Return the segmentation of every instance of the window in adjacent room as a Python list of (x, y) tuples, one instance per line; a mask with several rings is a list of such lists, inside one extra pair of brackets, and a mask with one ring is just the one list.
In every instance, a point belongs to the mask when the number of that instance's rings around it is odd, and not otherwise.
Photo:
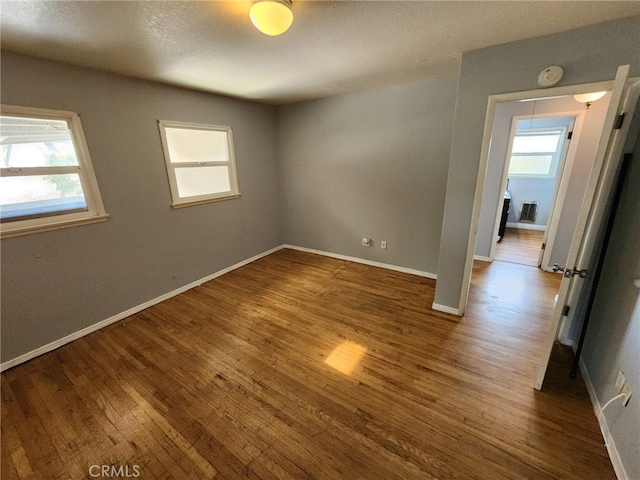
[(512, 152), (509, 167), (509, 177), (552, 178), (556, 177), (566, 134), (566, 129), (560, 128), (558, 129), (533, 129), (516, 132), (513, 142)]
[(160, 129), (172, 198), (172, 206), (179, 207), (239, 197), (231, 127), (164, 121), (159, 121)]
[(2, 238), (107, 220), (108, 216), (104, 209), (79, 117), (76, 113), (64, 111), (2, 105), (0, 111), (0, 228)]

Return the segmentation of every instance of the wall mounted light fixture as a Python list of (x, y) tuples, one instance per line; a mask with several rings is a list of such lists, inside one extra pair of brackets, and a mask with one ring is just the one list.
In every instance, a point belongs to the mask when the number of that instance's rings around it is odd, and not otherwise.
[(577, 94), (573, 96), (575, 100), (586, 105), (587, 110), (593, 102), (603, 97), (608, 92), (604, 91), (600, 92), (596, 92), (581, 94)]
[(270, 36), (277, 36), (282, 34), (288, 30), (293, 21), (293, 13), (291, 9), (292, 0), (255, 0), (250, 9), (250, 18), (255, 27), (261, 32)]

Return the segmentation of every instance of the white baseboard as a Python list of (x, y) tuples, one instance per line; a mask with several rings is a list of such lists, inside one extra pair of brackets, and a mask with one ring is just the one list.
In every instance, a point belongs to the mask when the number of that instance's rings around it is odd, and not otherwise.
[(506, 225), (507, 227), (512, 228), (527, 230), (532, 230), (543, 231), (546, 229), (546, 225), (539, 225), (527, 223), (519, 223), (507, 222)]
[[(600, 424), (601, 431), (604, 437), (605, 444), (616, 475), (618, 480), (630, 480), (623, 465), (615, 444), (614, 440), (607, 425), (606, 416), (600, 417), (601, 409), (594, 387), (582, 358), (580, 358), (579, 361), (580, 369), (590, 398), (593, 406), (596, 417)], [(602, 417), (602, 422), (600, 423), (600, 419)]]
[(282, 246), (285, 248), (316, 254), (338, 259), (387, 269), (404, 273), (406, 273), (432, 279), (437, 279), (437, 275), (433, 273), (387, 264), (349, 256), (302, 247), (286, 244)]
[(453, 314), (454, 315), (461, 316), (460, 311), (460, 310), (455, 308), (435, 303), (432, 304), (432, 309), (438, 311), (445, 313)]
[(474, 255), (473, 259), (485, 262), (491, 262), (493, 261), (490, 257), (478, 255)]
[(177, 289), (150, 300), (104, 320), (98, 322), (71, 334), (0, 364), (0, 372), (25, 362), (43, 354), (47, 353), (75, 340), (137, 313), (143, 310), (216, 278), (236, 269), (246, 265), (282, 249), (282, 245), (274, 248), (195, 281)]

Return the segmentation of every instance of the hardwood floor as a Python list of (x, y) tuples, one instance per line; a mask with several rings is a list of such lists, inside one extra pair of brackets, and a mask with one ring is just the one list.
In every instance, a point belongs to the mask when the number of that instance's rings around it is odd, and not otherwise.
[(501, 241), (497, 243), (494, 260), (533, 266), (538, 266), (538, 260), (544, 235), (543, 231), (528, 230), (512, 228), (506, 228), (504, 236)]
[(282, 250), (1, 374), (2, 378), (2, 479), (89, 479), (103, 465), (147, 479), (313, 478), (318, 479), (575, 479), (615, 479), (583, 381), (568, 378), (570, 351), (555, 350), (549, 376), (541, 393), (531, 388), (559, 281), (557, 276), (524, 266), (499, 262), (476, 264), (467, 316), (460, 318), (432, 311), (434, 280), (291, 250)]

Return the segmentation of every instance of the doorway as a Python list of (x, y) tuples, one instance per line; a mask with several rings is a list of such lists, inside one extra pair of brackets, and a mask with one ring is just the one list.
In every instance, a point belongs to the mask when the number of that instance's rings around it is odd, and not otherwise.
[(583, 283), (575, 281), (588, 277), (591, 266), (588, 262), (599, 257), (597, 244), (599, 228), (604, 217), (608, 198), (614, 181), (627, 134), (629, 130), (629, 122), (624, 123), (626, 117), (632, 117), (640, 94), (640, 79), (629, 79), (629, 64), (619, 67), (614, 81), (547, 89), (544, 94), (540, 91), (520, 92), (490, 96), (487, 111), (473, 211), (459, 307), (459, 312), (463, 313), (469, 291), (469, 280), (473, 263), (480, 210), (483, 199), (483, 189), (486, 185), (488, 155), (491, 143), (491, 130), (497, 103), (526, 98), (528, 94), (533, 98), (548, 98), (551, 92), (557, 96), (593, 92), (610, 92), (610, 100), (602, 126), (595, 134), (597, 147), (584, 194), (580, 199), (579, 217), (573, 229), (568, 255), (562, 267), (557, 268), (563, 275), (553, 313), (553, 327), (548, 333), (535, 384), (536, 389), (541, 389), (553, 345), (563, 319), (570, 321), (571, 297), (580, 295)]
[[(571, 173), (575, 149), (571, 149), (572, 139), (578, 140), (581, 123), (577, 126), (577, 119), (583, 112), (565, 112), (556, 116), (548, 114), (514, 115), (512, 119), (502, 183), (506, 183), (503, 201), (495, 215), (494, 226), (495, 237), (489, 257), (495, 260), (532, 266), (548, 266), (547, 259), (553, 247), (558, 223), (554, 223), (554, 229), (550, 229), (552, 217), (560, 215), (566, 189), (560, 190), (564, 171)], [(498, 110), (517, 110), (519, 105), (498, 105)], [(503, 128), (498, 121), (494, 129)], [(499, 132), (494, 132), (493, 136), (499, 136)], [(534, 111), (537, 102), (533, 102)]]
[[(554, 263), (563, 264), (567, 257), (585, 189), (609, 103), (610, 93), (588, 108), (567, 94), (540, 99), (522, 98), (496, 102), (490, 134), (490, 147), (487, 153), (486, 168), (473, 259), (491, 262), (495, 260), (541, 267), (545, 271), (552, 271)], [(504, 216), (508, 196), (509, 212)]]

